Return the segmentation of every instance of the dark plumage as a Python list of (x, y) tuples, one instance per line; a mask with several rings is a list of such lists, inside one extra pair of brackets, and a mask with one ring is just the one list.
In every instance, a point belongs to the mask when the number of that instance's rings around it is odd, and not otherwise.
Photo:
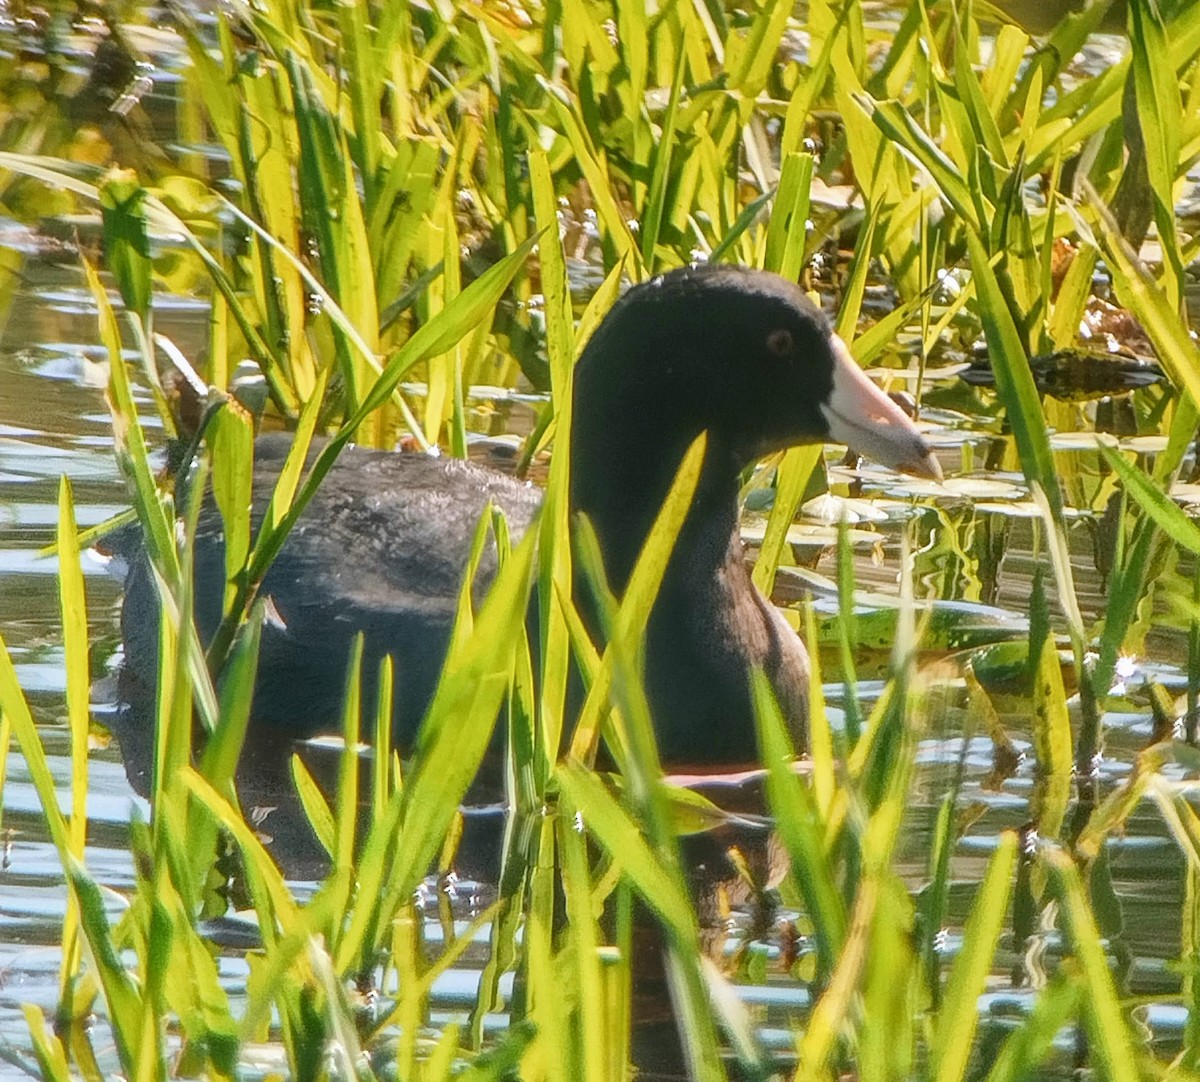
[[(843, 439), (887, 464), (936, 477), (937, 465), (911, 422), (862, 375), (818, 311), (795, 285), (769, 273), (711, 265), (672, 272), (630, 289), (597, 330), (577, 364), (571, 435), (571, 505), (595, 525), (611, 586), (620, 593), (688, 445), (704, 430), (709, 444), (699, 487), (646, 629), (646, 684), (664, 762), (675, 765), (742, 764), (757, 758), (747, 677), (756, 666), (768, 673), (798, 741), (806, 740), (807, 657), (798, 637), (749, 580), (737, 527), (739, 474), (763, 453), (804, 442)], [(514, 536), (529, 527), (541, 499), (537, 489), (459, 460), (351, 449), (343, 453), (262, 583), (282, 621), (264, 630), (254, 715), (260, 731), (303, 737), (337, 724), (348, 648), (355, 631), (366, 631), (368, 674), (385, 652), (396, 659), (395, 736), (408, 747), (437, 680), (473, 528), (488, 499), (504, 510)], [(144, 559), (133, 559), (123, 613), (127, 682), (146, 684), (155, 670), (155, 600)], [(202, 634), (210, 637), (219, 617), (224, 571), (219, 517), (211, 507), (204, 513), (196, 545), (197, 615)], [(255, 522), (287, 451), (286, 436), (262, 436), (255, 446)]]

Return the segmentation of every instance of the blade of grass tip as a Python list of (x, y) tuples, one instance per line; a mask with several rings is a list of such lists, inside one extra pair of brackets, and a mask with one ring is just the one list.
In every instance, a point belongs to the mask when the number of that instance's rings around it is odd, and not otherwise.
[(861, 228), (842, 293), (840, 306), (834, 330), (847, 343), (855, 337), (871, 262), (876, 227), (880, 219), (881, 203), (875, 199), (868, 207), (866, 220)]
[(244, 566), (250, 551), (254, 429), (250, 417), (234, 399), (229, 399), (213, 418), (208, 431), (208, 440), (211, 453), (213, 495), (221, 515), (224, 537), (226, 581), (224, 608), (232, 605), (236, 592), (236, 578)]
[(990, 974), (1012, 891), (1018, 851), (1018, 838), (1014, 831), (1006, 831), (1001, 834), (997, 847), (978, 892), (964, 931), (962, 949), (951, 970), (930, 1048), (931, 1077), (938, 1082), (957, 1082), (965, 1077), (972, 1050), (979, 1017), (978, 1002)]
[(316, 839), (331, 860), (336, 858), (338, 851), (338, 828), (334, 813), (318, 783), (300, 756), (294, 753), (290, 762), (293, 783), (305, 815)]
[(812, 155), (797, 152), (786, 156), (782, 161), (778, 185), (774, 192), (771, 213), (768, 223), (762, 268), (783, 274), (782, 267), (790, 252), (789, 242), (797, 235), (794, 231), (799, 218), (801, 245), (803, 250), (804, 227), (808, 215), (809, 191), (811, 185)]
[[(137, 509), (129, 508), (111, 516), (92, 526), (78, 530), (76, 537), (76, 547), (82, 551), (92, 546), (96, 541), (131, 525), (137, 521)], [(35, 555), (38, 560), (57, 556), (58, 550), (57, 541), (53, 541), (36, 551)]]
[[(359, 751), (362, 728), (362, 667), (364, 647), (364, 635), (360, 632), (354, 637), (348, 666), (342, 712), (342, 747), (339, 758), (336, 805), (336, 847), (334, 855), (334, 871), (343, 874), (347, 892), (338, 908), (348, 908), (350, 901), (349, 893), (354, 877), (355, 844), (359, 810)], [(336, 950), (339, 934), (339, 926), (332, 929), (331, 948)]]
[(771, 595), (777, 570), (786, 545), (787, 534), (813, 473), (823, 456), (823, 448), (820, 444), (788, 449), (777, 471), (775, 497), (752, 575), (754, 583), (766, 597)]
[[(558, 752), (564, 719), (569, 668), (569, 640), (555, 596), (556, 589), (569, 591), (572, 573), (569, 534), (569, 456), (556, 454), (551, 460), (550, 475), (541, 515), (538, 589), (541, 668), (537, 754), (541, 761), (536, 773), (543, 783)], [(549, 162), (540, 150), (532, 149), (528, 155), (535, 220), (545, 230), (539, 247), (542, 287), (545, 300), (546, 348), (550, 363), (554, 431), (570, 431), (572, 370), (575, 350), (575, 334), (565, 257), (559, 232), (557, 204)]]
[(1122, 1008), (1117, 987), (1078, 872), (1069, 855), (1056, 848), (1046, 848), (1042, 855), (1057, 884), (1060, 903), (1071, 946), (1081, 970), (1082, 983), (1088, 992), (1083, 998), (1084, 1021), (1089, 1038), (1091, 1055), (1102, 1073), (1113, 1082), (1135, 1082), (1139, 1078), (1138, 1059), (1134, 1049), (1141, 1043), (1134, 1039), (1126, 1012)]
[(258, 664), (262, 629), (266, 612), (266, 601), (257, 600), (238, 635), (220, 684), (220, 723), (205, 744), (201, 760), (200, 773), (232, 801), (236, 800), (233, 783), (249, 723)]
[[(664, 217), (669, 220), (665, 205), (673, 155), (677, 139), (676, 123), (686, 61), (686, 51), (680, 48), (677, 58), (666, 112), (661, 123), (661, 134), (654, 149), (650, 183), (641, 224), (642, 258), (648, 270), (652, 273), (657, 269), (656, 250)], [(639, 5), (621, 5), (622, 9)]]
[[(60, 480), (58, 499), (58, 540), (59, 562), (58, 578), (63, 636), (67, 716), (70, 735), (71, 774), (71, 810), (69, 824), (70, 850), (79, 859), (83, 858), (87, 824), (89, 700), (90, 676), (86, 598), (77, 540), (77, 530), (71, 484), (65, 474)], [(68, 986), (74, 981), (82, 959), (81, 944), (77, 936), (79, 915), (75, 898), (68, 898), (63, 930), (63, 957), (60, 972), (60, 997), (68, 999)]]
[(762, 761), (768, 770), (767, 791), (769, 805), (775, 818), (775, 827), (789, 852), (790, 868), (813, 924), (818, 954), (818, 983), (823, 984), (832, 974), (846, 938), (848, 918), (826, 854), (824, 824), (813, 794), (791, 769), (796, 755), (779, 707), (769, 683), (760, 670), (751, 676)]
[[(474, 631), (474, 605), (472, 588), (488, 541), (492, 518), (493, 506), (488, 502), (476, 524), (457, 600), (455, 616), (447, 652), (448, 656), (452, 656), (464, 647)], [(419, 739), (418, 747), (434, 735), (423, 725)]]
[(393, 788), (392, 784), (391, 765), (393, 757), (392, 744), (392, 724), (394, 681), (394, 664), (391, 654), (383, 656), (380, 663), (373, 743), (374, 755), (372, 762), (372, 797), (373, 819), (383, 818)]
[(620, 295), (622, 282), (626, 274), (626, 261), (622, 259), (616, 262), (585, 307), (575, 334), (575, 349), (580, 352)]

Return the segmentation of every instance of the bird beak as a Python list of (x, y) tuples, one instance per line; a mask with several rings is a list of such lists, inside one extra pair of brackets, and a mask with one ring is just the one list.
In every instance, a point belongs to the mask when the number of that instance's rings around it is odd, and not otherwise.
[(842, 339), (835, 334), (830, 338), (834, 356), (833, 387), (828, 399), (821, 407), (833, 440), (841, 442), (885, 466), (936, 481), (942, 481), (942, 469), (917, 428), (904, 412), (865, 375)]

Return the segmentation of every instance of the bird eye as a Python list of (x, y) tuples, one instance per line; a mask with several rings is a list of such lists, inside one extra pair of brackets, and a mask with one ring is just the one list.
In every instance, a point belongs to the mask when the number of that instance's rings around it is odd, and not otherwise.
[(793, 337), (791, 331), (786, 328), (777, 328), (769, 333), (766, 339), (767, 348), (777, 357), (783, 358), (791, 354), (793, 347)]

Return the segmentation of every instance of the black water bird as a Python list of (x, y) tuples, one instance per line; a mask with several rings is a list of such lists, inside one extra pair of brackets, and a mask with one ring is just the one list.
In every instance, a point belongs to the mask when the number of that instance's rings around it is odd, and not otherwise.
[[(807, 740), (808, 657), (797, 635), (751, 581), (739, 536), (737, 497), (741, 472), (757, 457), (793, 445), (831, 440), (846, 443), (885, 465), (936, 479), (941, 469), (915, 426), (863, 373), (817, 309), (796, 285), (767, 272), (711, 264), (668, 272), (627, 290), (589, 341), (575, 369), (570, 498), (572, 512), (587, 514), (596, 531), (610, 583), (619, 596), (687, 448), (702, 431), (709, 436), (701, 476), (645, 632), (645, 681), (663, 761), (676, 767), (748, 764), (758, 757), (748, 675), (757, 667), (767, 672), (798, 744)], [(389, 652), (397, 665), (393, 731), (399, 748), (409, 747), (439, 677), (473, 529), (488, 500), (503, 510), (514, 536), (531, 526), (540, 503), (540, 491), (504, 475), (455, 459), (347, 448), (298, 522), (261, 586), (278, 617), (264, 627), (249, 744), (303, 738), (338, 726), (350, 642), (357, 631), (366, 632), (366, 674)], [(157, 659), (157, 600), (147, 560), (133, 553), (123, 609), (126, 694), (152, 692)], [(221, 522), (215, 508), (205, 508), (195, 546), (197, 622), (205, 639), (219, 623), (225, 575)], [(287, 436), (269, 434), (256, 442), (253, 521), (258, 525), (289, 446)]]

